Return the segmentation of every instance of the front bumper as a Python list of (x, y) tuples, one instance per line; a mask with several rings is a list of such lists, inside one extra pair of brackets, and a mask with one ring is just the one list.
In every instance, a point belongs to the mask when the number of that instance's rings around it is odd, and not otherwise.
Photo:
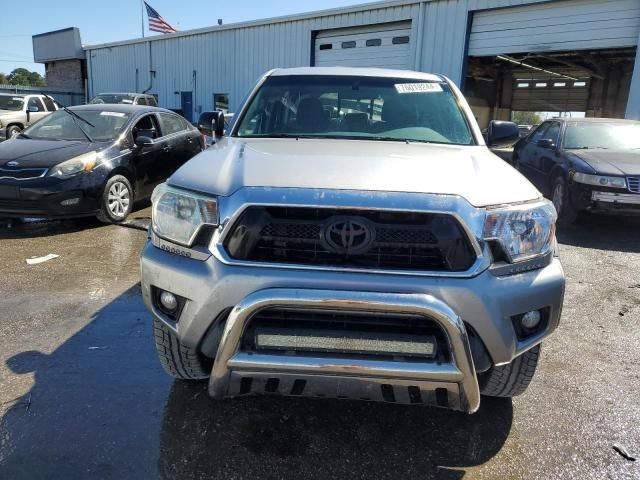
[[(556, 257), (544, 268), (514, 275), (499, 277), (486, 270), (471, 278), (457, 278), (328, 271), (309, 271), (292, 268), (276, 268), (229, 265), (212, 256), (203, 261), (186, 258), (157, 248), (148, 242), (141, 255), (142, 291), (145, 302), (156, 318), (168, 325), (185, 345), (199, 348), (209, 329), (225, 311), (231, 310), (216, 356), (209, 391), (216, 397), (240, 394), (244, 378), (252, 378), (252, 391), (260, 391), (272, 377), (279, 380), (278, 391), (287, 392), (297, 380), (306, 380), (309, 394), (381, 400), (381, 385), (391, 385), (400, 401), (408, 398), (409, 387), (421, 390), (424, 403), (438, 403), (438, 388), (447, 390), (447, 407), (471, 412), (478, 408), (479, 397), (475, 370), (469, 352), (468, 329), (472, 328), (482, 341), (494, 365), (505, 364), (539, 343), (557, 327), (560, 317), (564, 291), (564, 273)], [(453, 352), (452, 363), (439, 365), (418, 363), (357, 361), (353, 359), (278, 357), (243, 353), (238, 348), (239, 339), (250, 315), (265, 304), (286, 305), (310, 304), (314, 307), (360, 309), (396, 312), (410, 311), (437, 320), (446, 333)], [(518, 340), (511, 318), (528, 311), (548, 308), (549, 318), (543, 330), (524, 340)], [(153, 288), (169, 291), (186, 299), (177, 323), (166, 317), (154, 304)]]
[(0, 179), (0, 217), (29, 217), (62, 218), (91, 215), (98, 210), (101, 191), (104, 180), (98, 171), (64, 180), (47, 177), (25, 180)]
[(572, 201), (575, 207), (579, 210), (587, 210), (592, 212), (601, 213), (632, 215), (640, 215), (640, 194), (630, 192), (627, 190), (592, 186), (573, 182), (572, 187)]

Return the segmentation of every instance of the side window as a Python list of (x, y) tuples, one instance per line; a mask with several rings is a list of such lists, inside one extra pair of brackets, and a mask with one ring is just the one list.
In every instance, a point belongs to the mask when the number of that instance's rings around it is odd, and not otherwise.
[(180, 116), (163, 113), (160, 114), (162, 119), (163, 131), (163, 136), (172, 134), (180, 132), (186, 130), (186, 123)]
[(556, 122), (553, 122), (546, 131), (543, 138), (552, 140), (553, 144), (556, 145), (558, 144), (559, 135), (560, 131), (560, 124)]
[(155, 97), (146, 97), (148, 105), (151, 106), (157, 106), (157, 98)]
[(146, 115), (136, 122), (136, 123), (132, 129), (132, 133), (134, 141), (139, 136), (146, 136), (155, 139), (159, 137), (159, 131), (157, 121), (154, 115)]
[(138, 97), (136, 101), (136, 104), (139, 105), (148, 105), (147, 100), (145, 97)]
[(549, 127), (549, 123), (542, 123), (536, 130), (528, 139), (527, 141), (534, 144), (545, 137), (544, 135)]
[(43, 97), (43, 100), (46, 107), (48, 111), (56, 111), (55, 106), (52, 100), (48, 97)]
[(45, 111), (44, 107), (42, 103), (39, 98), (35, 97), (31, 97), (28, 102), (28, 108), (35, 107), (37, 108), (39, 112), (41, 112)]

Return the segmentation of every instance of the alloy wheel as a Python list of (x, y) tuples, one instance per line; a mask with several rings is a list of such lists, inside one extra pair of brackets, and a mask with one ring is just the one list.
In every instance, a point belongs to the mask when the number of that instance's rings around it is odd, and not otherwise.
[(123, 182), (116, 182), (111, 185), (108, 194), (108, 209), (115, 218), (123, 218), (127, 213), (130, 202), (130, 192), (128, 187)]

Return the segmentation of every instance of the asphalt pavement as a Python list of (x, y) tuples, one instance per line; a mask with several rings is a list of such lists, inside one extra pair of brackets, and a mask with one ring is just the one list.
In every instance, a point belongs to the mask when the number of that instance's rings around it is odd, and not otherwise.
[[(561, 326), (543, 346), (540, 368), (527, 393), (512, 400), (483, 398), (479, 413), (469, 415), (431, 408), (344, 401), (258, 397), (213, 402), (206, 394), (206, 383), (175, 382), (164, 374), (155, 356), (150, 317), (140, 298), (138, 256), (145, 241), (149, 209), (136, 212), (128, 226), (103, 225), (93, 220), (0, 222), (0, 479), (279, 479), (284, 478), (555, 479), (640, 479), (640, 461), (629, 461), (613, 449), (615, 443), (640, 456), (640, 221), (601, 217), (584, 217), (575, 227), (560, 229), (561, 256), (569, 280)], [(60, 256), (40, 264), (28, 265), (26, 259), (52, 253)]]

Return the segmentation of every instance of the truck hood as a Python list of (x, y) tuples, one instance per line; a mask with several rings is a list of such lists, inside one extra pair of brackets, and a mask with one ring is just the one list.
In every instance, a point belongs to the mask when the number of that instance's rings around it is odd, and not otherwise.
[(91, 143), (78, 141), (56, 140), (41, 140), (21, 138), (13, 138), (0, 143), (0, 167), (11, 161), (18, 161), (20, 168), (48, 168), (79, 155), (93, 150), (97, 150), (104, 147), (96, 143)]
[(631, 151), (594, 149), (590, 150), (571, 150), (574, 155), (588, 163), (598, 174), (607, 175), (640, 175), (640, 150)]
[(534, 200), (541, 196), (535, 187), (518, 172), (483, 146), (458, 146), (361, 140), (295, 139), (259, 139), (225, 138), (190, 160), (169, 179), (169, 184), (214, 195), (227, 196), (244, 187), (259, 187), (327, 189), (460, 195), (476, 207)]

